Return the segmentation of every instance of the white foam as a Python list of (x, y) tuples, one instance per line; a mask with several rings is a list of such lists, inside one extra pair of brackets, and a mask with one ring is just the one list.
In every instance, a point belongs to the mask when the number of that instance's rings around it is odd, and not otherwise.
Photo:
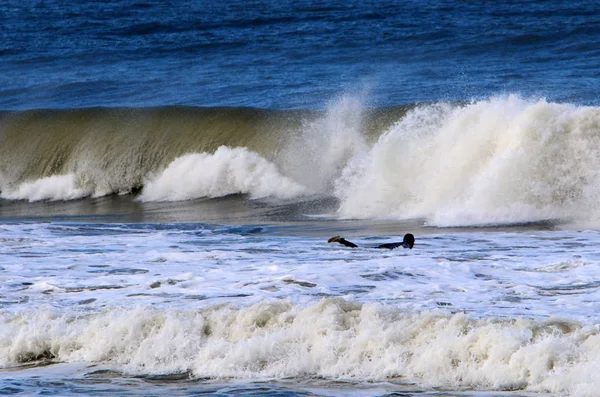
[[(267, 299), (291, 299), (296, 303), (307, 302), (318, 296), (336, 296), (351, 300), (393, 302), (403, 308), (413, 310), (428, 310), (438, 307), (448, 307), (481, 316), (527, 316), (540, 317), (559, 314), (588, 323), (598, 322), (598, 287), (597, 274), (600, 263), (596, 248), (600, 241), (598, 232), (558, 232), (471, 234), (417, 236), (416, 249), (385, 251), (363, 248), (352, 250), (337, 244), (327, 244), (325, 238), (279, 236), (268, 234), (241, 235), (228, 229), (212, 232), (202, 228), (174, 230), (146, 227), (137, 229), (116, 225), (95, 226), (90, 228), (57, 224), (17, 225), (3, 226), (4, 243), (0, 245), (0, 294), (7, 303), (6, 310), (32, 309), (40, 305), (88, 310), (111, 306), (168, 305), (186, 310), (231, 300), (248, 305)], [(398, 240), (400, 237), (382, 237), (375, 240), (350, 238), (362, 247)]]
[(340, 216), (354, 218), (427, 218), (431, 224), (442, 226), (522, 222), (550, 219), (573, 220), (600, 220), (600, 207), (597, 199), (600, 195), (600, 158), (597, 154), (600, 138), (597, 133), (600, 116), (599, 108), (525, 100), (514, 96), (476, 102), (465, 106), (437, 105), (422, 106), (412, 111), (382, 136), (379, 141), (368, 153), (355, 156), (348, 164), (337, 184), (336, 194), (341, 199)]
[(555, 319), (545, 321), (473, 319), (466, 315), (429, 312), (408, 312), (379, 304), (364, 304), (333, 299), (326, 299), (310, 305), (295, 305), (288, 302), (261, 303), (246, 307), (224, 306), (209, 307), (199, 311), (184, 311), (138, 308), (124, 310), (114, 309), (88, 316), (62, 315), (40, 310), (16, 315), (2, 314), (0, 318), (0, 365), (9, 366), (26, 359), (50, 353), (62, 362), (109, 362), (130, 373), (152, 374), (190, 371), (197, 377), (255, 379), (315, 376), (336, 379), (384, 380), (399, 377), (432, 386), (503, 390), (522, 389), (580, 396), (594, 396), (600, 385), (600, 379), (595, 374), (600, 358), (600, 338), (597, 327), (584, 327), (572, 322)]
[(0, 197), (12, 200), (27, 200), (31, 202), (46, 200), (56, 201), (59, 200), (70, 200), (77, 199), (93, 195), (94, 191), (88, 186), (82, 185), (74, 173), (64, 175), (56, 175), (28, 182), (21, 183), (15, 188), (5, 187), (1, 192)]
[[(3, 242), (0, 246), (0, 366), (14, 366), (20, 362), (53, 355), (64, 362), (102, 363), (135, 374), (190, 371), (196, 376), (254, 379), (308, 376), (357, 380), (387, 380), (399, 376), (428, 385), (479, 390), (520, 388), (591, 397), (599, 385), (594, 375), (600, 348), (596, 325), (600, 318), (598, 273), (600, 233), (567, 231), (507, 233), (471, 233), (418, 235), (414, 250), (349, 249), (338, 244), (327, 244), (325, 238), (283, 236), (278, 233), (240, 234), (240, 228), (173, 225), (150, 225), (29, 223), (2, 225)], [(362, 247), (395, 240), (395, 236), (375, 239), (351, 238)]]
[(290, 179), (280, 174), (275, 165), (269, 162), (255, 153), (244, 148), (232, 148), (221, 146), (213, 153), (195, 153), (182, 156), (176, 159), (163, 171), (156, 176), (146, 179), (140, 201), (174, 201), (205, 197), (220, 197), (237, 193), (248, 194), (253, 198), (273, 197), (287, 199), (295, 197), (303, 193), (304, 188)]

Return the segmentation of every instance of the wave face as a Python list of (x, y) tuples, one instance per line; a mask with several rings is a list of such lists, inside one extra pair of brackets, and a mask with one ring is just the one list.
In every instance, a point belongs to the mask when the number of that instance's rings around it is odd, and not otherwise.
[(325, 191), (355, 147), (364, 140), (365, 127), (372, 134), (380, 134), (381, 124), (404, 112), (404, 107), (377, 111), (366, 124), (362, 121), (359, 101), (343, 98), (327, 112), (291, 111), (272, 111), (244, 108), (178, 108), (46, 110), (4, 113), (0, 121), (0, 189), (2, 198), (12, 200), (63, 200), (136, 192), (143, 188), (142, 201), (183, 200), (240, 193), (256, 197), (290, 198), (303, 193), (315, 194)]
[(0, 197), (10, 200), (60, 200), (133, 193), (142, 201), (172, 201), (246, 193), (251, 198), (295, 199), (304, 195), (332, 196), (339, 200), (338, 218), (397, 219), (424, 218), (431, 225), (454, 226), (528, 222), (550, 220), (598, 223), (599, 218), (600, 108), (506, 96), (464, 104), (439, 103), (377, 109), (365, 108), (358, 98), (342, 97), (324, 111), (271, 111), (241, 108), (183, 108), (97, 109), (3, 113), (0, 123)]
[(378, 304), (364, 304), (328, 298), (307, 306), (299, 306), (284, 302), (263, 303), (243, 308), (221, 305), (197, 311), (167, 311), (147, 308), (113, 309), (94, 315), (60, 315), (47, 311), (26, 312), (17, 314), (3, 313), (0, 319), (0, 366), (9, 367), (44, 357), (67, 362), (109, 362), (130, 374), (160, 374), (190, 372), (193, 377), (253, 379), (317, 376), (329, 379), (352, 379), (381, 381), (401, 377), (408, 381), (416, 379), (432, 386), (471, 387), (478, 389), (513, 390), (523, 389), (581, 396), (594, 396), (598, 389), (597, 365), (600, 358), (598, 330), (559, 320), (477, 320), (462, 314), (412, 313)]
[[(297, 122), (298, 116), (290, 112), (276, 113), (250, 109), (216, 108), (150, 108), (146, 109), (90, 109), (59, 111), (33, 111), (6, 113), (1, 120), (0, 151), (0, 187), (3, 198), (32, 200), (61, 200), (92, 196), (101, 196), (114, 193), (123, 194), (142, 188), (149, 178), (156, 179), (156, 173), (164, 172), (170, 163), (182, 156), (194, 153), (214, 153), (219, 146), (240, 147), (249, 152), (261, 152), (267, 159), (277, 146), (276, 132), (293, 126)], [(171, 196), (189, 198), (182, 193), (172, 192)], [(248, 169), (257, 161), (249, 158)], [(160, 199), (167, 197), (165, 192)]]

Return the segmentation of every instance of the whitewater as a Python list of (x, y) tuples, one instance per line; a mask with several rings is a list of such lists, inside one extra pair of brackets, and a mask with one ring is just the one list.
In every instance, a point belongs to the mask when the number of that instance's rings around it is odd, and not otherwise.
[[(555, 395), (594, 396), (600, 384), (596, 371), (600, 354), (598, 278), (600, 234), (596, 231), (533, 231), (489, 232), (465, 231), (451, 234), (437, 229), (418, 235), (415, 249), (387, 251), (369, 248), (376, 241), (393, 241), (393, 236), (352, 239), (366, 248), (353, 249), (327, 244), (326, 238), (291, 235), (286, 225), (222, 226), (203, 224), (126, 224), (6, 223), (2, 225), (1, 276), (0, 365), (5, 369), (3, 385), (28, 394), (54, 379), (58, 367), (64, 373), (57, 393), (67, 394), (108, 377), (114, 390), (125, 379), (143, 379), (172, 388), (172, 382), (190, 380), (188, 387), (217, 392), (226, 386), (248, 391), (256, 388), (293, 394), (294, 386), (327, 390), (325, 395), (381, 395), (384, 390), (420, 394), (435, 389), (443, 396), (473, 390), (524, 396), (531, 392)], [(293, 388), (285, 382), (296, 379)]]

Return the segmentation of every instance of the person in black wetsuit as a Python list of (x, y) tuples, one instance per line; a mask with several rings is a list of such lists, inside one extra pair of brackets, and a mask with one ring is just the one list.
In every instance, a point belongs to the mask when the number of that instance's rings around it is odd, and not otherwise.
[[(373, 248), (392, 249), (399, 248), (399, 247), (412, 249), (415, 242), (415, 238), (411, 233), (405, 234), (402, 242), (397, 242), (381, 244)], [(359, 246), (339, 236), (336, 236), (329, 239), (328, 242), (329, 243), (337, 242), (347, 247), (354, 248)]]

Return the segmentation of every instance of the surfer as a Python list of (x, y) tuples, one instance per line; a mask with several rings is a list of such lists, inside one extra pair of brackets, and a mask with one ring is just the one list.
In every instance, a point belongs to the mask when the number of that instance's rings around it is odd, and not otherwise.
[[(412, 233), (405, 234), (402, 242), (385, 243), (374, 247), (374, 248), (387, 249), (394, 249), (399, 247), (412, 249), (415, 242), (415, 238)], [(357, 245), (339, 236), (336, 236), (329, 239), (328, 242), (329, 243), (337, 242), (347, 247), (354, 248), (358, 247)]]

